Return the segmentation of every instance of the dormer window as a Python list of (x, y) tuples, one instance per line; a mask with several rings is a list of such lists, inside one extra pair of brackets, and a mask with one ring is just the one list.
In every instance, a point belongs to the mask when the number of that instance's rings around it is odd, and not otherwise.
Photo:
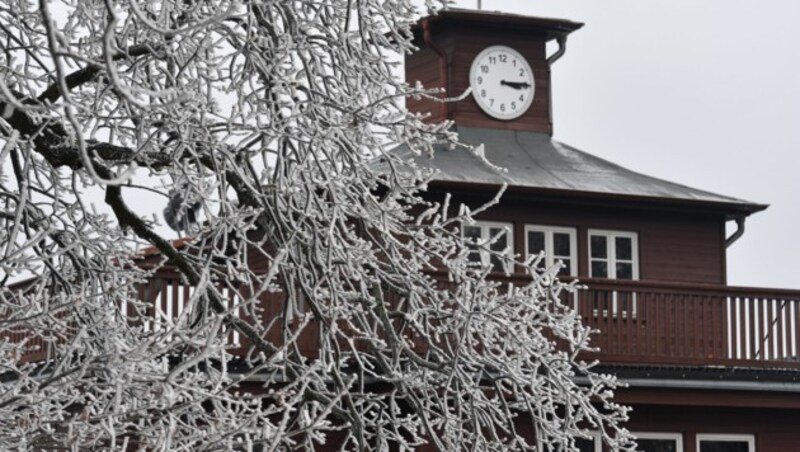
[(599, 230), (589, 229), (589, 265), (590, 277), (629, 280), (639, 280), (638, 255), (638, 235), (634, 232)]
[(537, 225), (525, 225), (525, 236), (527, 257), (535, 256), (544, 251), (545, 258), (540, 262), (540, 268), (545, 268), (554, 265), (558, 260), (564, 264), (558, 274), (562, 276), (577, 276), (577, 259), (576, 232), (574, 228)]
[[(469, 262), (479, 265), (491, 265), (492, 271), (497, 272), (510, 273), (512, 269), (510, 260), (503, 259), (501, 256), (513, 257), (513, 228), (511, 223), (478, 221), (474, 225), (463, 225), (463, 236), (467, 240), (470, 251), (468, 257)], [(493, 243), (487, 244), (493, 237), (498, 237)], [(490, 253), (489, 249), (497, 253)]]

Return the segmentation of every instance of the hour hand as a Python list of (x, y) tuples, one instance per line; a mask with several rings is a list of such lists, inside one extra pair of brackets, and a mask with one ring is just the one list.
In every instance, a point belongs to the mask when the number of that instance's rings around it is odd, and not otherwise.
[(531, 86), (529, 83), (525, 82), (512, 82), (504, 80), (501, 80), (499, 84), (507, 86), (518, 90), (530, 88)]

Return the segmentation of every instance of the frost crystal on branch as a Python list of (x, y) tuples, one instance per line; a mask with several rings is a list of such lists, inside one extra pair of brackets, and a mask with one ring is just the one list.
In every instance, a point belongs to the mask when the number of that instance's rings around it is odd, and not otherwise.
[[(575, 356), (588, 348), (588, 333), (570, 307), (570, 287), (529, 265), (529, 282), (513, 287), (487, 279), (489, 268), (468, 266), (469, 243), (457, 231), (472, 215), (420, 198), (431, 176), (389, 151), (400, 143), (421, 154), (431, 154), (435, 143), (458, 143), (448, 124), (427, 124), (403, 108), (405, 98), (439, 95), (396, 79), (397, 61), (412, 49), (409, 30), (418, 16), (409, 1), (221, 1), (67, 0), (60, 2), (11, 0), (0, 6), (0, 362), (0, 449), (285, 450), (295, 449), (408, 450), (427, 444), (439, 450), (569, 450), (575, 438), (598, 430), (613, 448), (626, 448), (625, 409), (609, 400), (616, 381), (595, 373)], [(172, 241), (161, 220), (177, 231), (196, 221), (191, 237)], [(501, 260), (508, 257), (480, 244)]]

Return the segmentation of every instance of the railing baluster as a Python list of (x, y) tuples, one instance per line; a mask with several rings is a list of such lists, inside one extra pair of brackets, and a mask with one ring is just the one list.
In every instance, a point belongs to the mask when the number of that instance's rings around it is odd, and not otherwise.
[(720, 294), (716, 294), (712, 296), (713, 301), (712, 305), (715, 312), (713, 318), (714, 330), (712, 334), (713, 340), (712, 355), (718, 359), (727, 359), (730, 357), (729, 350), (729, 339), (728, 335), (729, 329), (728, 327), (730, 322), (729, 317), (729, 310), (727, 304), (727, 297)]
[(678, 356), (677, 350), (677, 344), (678, 336), (677, 338), (676, 317), (677, 313), (676, 298), (675, 294), (671, 294), (669, 297), (668, 307), (669, 305), (669, 322), (667, 326), (668, 350), (667, 355), (671, 357)]
[(773, 344), (773, 350), (774, 352), (773, 359), (777, 360), (781, 360), (784, 358), (783, 351), (783, 334), (782, 329), (783, 323), (782, 319), (783, 313), (783, 308), (782, 299), (776, 297), (773, 301), (773, 306), (774, 314), (771, 323), (771, 327), (773, 330), (773, 335), (774, 339)]
[(693, 296), (692, 311), (689, 315), (689, 317), (692, 321), (693, 325), (692, 332), (693, 330), (693, 343), (691, 356), (702, 358), (700, 337), (701, 325), (700, 321), (701, 319), (700, 315), (704, 302), (705, 296), (699, 295), (701, 296)]
[(625, 344), (626, 340), (625, 335), (625, 319), (627, 308), (626, 302), (627, 292), (615, 292), (616, 303), (614, 309), (614, 315), (612, 318), (617, 338), (616, 343), (617, 350), (620, 355), (625, 355)]
[(687, 343), (688, 341), (688, 320), (687, 309), (688, 296), (682, 295), (679, 299), (679, 303), (676, 304), (677, 324), (679, 344), (678, 351), (678, 356), (689, 356)]
[(793, 300), (794, 312), (794, 334), (795, 342), (794, 355), (793, 357), (795, 361), (800, 361), (800, 306), (797, 299)]
[(765, 347), (768, 353), (764, 357), (765, 360), (771, 360), (775, 359), (775, 300), (771, 298), (767, 298), (764, 302), (764, 306), (765, 308), (763, 326), (764, 324), (764, 331), (762, 334), (766, 343)]
[(661, 355), (662, 348), (660, 344), (663, 333), (663, 321), (664, 317), (661, 310), (663, 294), (658, 292), (654, 298), (653, 314), (652, 333), (652, 342), (653, 346), (652, 353), (655, 357)]
[(761, 336), (762, 346), (764, 350), (763, 357), (764, 360), (770, 360), (774, 356), (772, 344), (771, 326), (770, 325), (772, 317), (772, 299), (762, 299), (762, 306), (761, 329), (762, 327)]
[(757, 303), (756, 298), (750, 297), (745, 298), (741, 298), (747, 302), (749, 318), (748, 321), (749, 325), (748, 329), (749, 345), (749, 350), (748, 359), (754, 360), (758, 359), (759, 353), (756, 345), (757, 341), (756, 336), (756, 322), (757, 324), (756, 307)]
[(633, 325), (635, 317), (634, 314), (634, 300), (636, 296), (636, 292), (632, 292), (628, 301), (628, 308), (625, 314), (626, 335), (625, 344), (625, 355), (631, 355), (633, 351)]
[(179, 300), (179, 291), (181, 284), (180, 279), (174, 279), (172, 282), (172, 289), (171, 312), (170, 316), (171, 320), (171, 325), (175, 325), (175, 320), (177, 319), (181, 312), (178, 300)]
[(749, 355), (747, 351), (747, 305), (742, 302), (741, 298), (737, 297), (731, 297), (732, 302), (736, 308), (738, 313), (738, 330), (735, 339), (737, 343), (737, 347), (738, 353), (736, 357), (738, 359), (747, 359)]
[(740, 307), (735, 297), (724, 297), (729, 308), (728, 309), (729, 337), (729, 345), (728, 358), (733, 359), (740, 359), (740, 342), (739, 340), (741, 336), (741, 312)]
[(735, 359), (735, 344), (733, 341), (734, 336), (736, 333), (737, 323), (735, 307), (727, 296), (722, 296), (721, 299), (723, 305), (724, 317), (724, 323), (726, 327), (726, 334), (724, 338), (725, 350), (724, 358), (728, 359)]
[(644, 356), (647, 352), (647, 347), (643, 340), (645, 332), (644, 330), (647, 326), (648, 320), (648, 314), (650, 293), (642, 292), (637, 309), (636, 336), (636, 353)]

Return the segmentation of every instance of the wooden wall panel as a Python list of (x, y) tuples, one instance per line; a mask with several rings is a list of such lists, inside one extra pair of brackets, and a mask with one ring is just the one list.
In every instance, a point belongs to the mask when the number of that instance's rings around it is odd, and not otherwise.
[[(405, 57), (405, 76), (406, 82), (413, 86), (416, 82), (420, 82), (422, 86), (429, 89), (440, 88), (446, 89), (444, 82), (441, 78), (440, 56), (430, 47), (425, 45), (421, 40), (415, 43), (421, 50)], [(449, 104), (443, 108), (441, 103), (427, 99), (407, 99), (407, 108), (412, 111), (428, 115), (428, 122), (439, 122), (447, 119)], [(437, 32), (432, 35), (432, 42), (447, 54), (452, 54), (454, 50), (454, 38), (452, 34)], [(441, 97), (447, 97), (447, 93), (442, 93)]]

